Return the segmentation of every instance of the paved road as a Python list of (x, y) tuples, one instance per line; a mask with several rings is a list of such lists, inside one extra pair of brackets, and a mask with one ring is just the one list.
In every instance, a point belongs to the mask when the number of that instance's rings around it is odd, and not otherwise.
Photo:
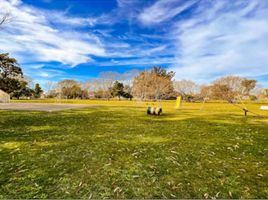
[(21, 110), (40, 111), (49, 111), (47, 112), (58, 111), (63, 110), (80, 108), (89, 107), (95, 106), (96, 105), (82, 104), (58, 104), (40, 103), (0, 103), (0, 110)]

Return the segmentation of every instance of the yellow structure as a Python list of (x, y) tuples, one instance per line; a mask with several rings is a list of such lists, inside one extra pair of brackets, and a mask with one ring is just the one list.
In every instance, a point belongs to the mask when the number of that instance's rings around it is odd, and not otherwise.
[(176, 109), (181, 109), (182, 107), (182, 100), (181, 96), (178, 96), (176, 102)]
[(10, 101), (10, 95), (1, 90), (0, 91), (0, 103), (9, 103)]

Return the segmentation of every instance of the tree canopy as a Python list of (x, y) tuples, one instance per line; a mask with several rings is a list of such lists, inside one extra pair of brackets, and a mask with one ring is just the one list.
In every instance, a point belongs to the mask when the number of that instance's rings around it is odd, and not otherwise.
[(43, 92), (43, 91), (38, 83), (36, 85), (35, 83), (34, 94), (35, 99), (36, 98), (40, 98), (40, 97)]
[(60, 96), (68, 99), (81, 98), (82, 94), (83, 93), (79, 83), (77, 81), (69, 79), (65, 79), (65, 80), (59, 82), (57, 87), (59, 91)]
[(141, 99), (145, 99), (152, 98), (156, 100), (158, 100), (166, 97), (166, 98), (173, 92), (173, 88), (172, 79), (175, 75), (175, 73), (171, 71), (169, 73), (166, 69), (159, 67), (155, 67), (150, 70), (144, 71), (140, 73), (134, 78), (133, 85), (133, 93)]
[(26, 83), (23, 79), (23, 74), (22, 70), (19, 66), (16, 59), (8, 56), (10, 55), (7, 53), (3, 54), (0, 54), (0, 89), (12, 95), (15, 93), (17, 94), (21, 92), (18, 92), (25, 88), (27, 84)]
[(5, 54), (0, 54), (0, 78), (4, 79), (9, 77), (10, 78), (15, 78), (19, 77), (21, 78), (23, 77), (23, 73), (22, 70), (17, 62), (18, 61), (14, 58), (8, 56), (10, 55), (7, 53), (3, 53)]
[(111, 90), (111, 92), (112, 96), (117, 97), (120, 99), (121, 96), (124, 96), (124, 87), (123, 83), (121, 83), (117, 81), (115, 81)]
[(8, 93), (12, 97), (19, 98), (23, 96), (28, 97), (36, 96), (34, 97), (39, 98), (42, 91), (42, 90), (39, 84), (37, 84), (35, 90), (31, 89), (28, 85), (30, 81), (26, 78), (24, 77), (23, 72), (16, 59), (11, 57), (10, 57), (8, 53), (2, 53), (4, 54), (0, 54), (0, 89)]

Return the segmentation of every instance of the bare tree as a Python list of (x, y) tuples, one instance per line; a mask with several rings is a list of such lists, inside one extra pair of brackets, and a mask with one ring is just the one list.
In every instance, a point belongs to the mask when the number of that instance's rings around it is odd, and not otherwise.
[(228, 87), (230, 91), (233, 91), (231, 92), (237, 95), (242, 95), (243, 93), (244, 88), (243, 88), (242, 84), (243, 80), (245, 80), (244, 78), (237, 76), (224, 76), (226, 77), (222, 77), (218, 79), (213, 82), (214, 85), (224, 85)]
[(236, 92), (229, 86), (225, 84), (214, 83), (211, 87), (211, 95), (213, 99), (220, 100), (225, 100), (229, 102), (229, 103), (233, 103), (237, 95), (237, 92)]
[(210, 85), (201, 85), (200, 88), (199, 97), (204, 100), (206, 101), (207, 100), (211, 98), (212, 98), (212, 86)]
[(44, 88), (46, 92), (44, 93), (46, 93), (46, 97), (48, 98), (52, 98), (57, 97), (58, 93), (57, 93), (59, 89), (57, 87), (57, 82), (53, 81), (47, 81), (45, 84), (45, 88)]
[(179, 93), (184, 97), (185, 97), (189, 95), (193, 95), (197, 93), (198, 91), (198, 84), (197, 84), (194, 82), (190, 80), (178, 80), (180, 81), (175, 81), (173, 82), (174, 90)]
[(53, 81), (47, 81), (45, 84), (45, 90), (48, 92), (55, 89), (57, 85), (57, 83)]
[(257, 97), (261, 97), (264, 89), (262, 85), (258, 84), (257, 83), (255, 87), (251, 92), (251, 94), (257, 96)]
[(226, 76), (218, 79), (213, 82), (213, 85), (223, 86), (223, 85), (229, 88), (229, 91), (234, 95), (240, 98), (240, 96), (242, 97), (246, 97), (250, 96), (250, 93), (256, 86), (257, 81), (255, 80), (247, 79), (242, 77), (236, 76)]
[(152, 74), (151, 76), (151, 80), (150, 84), (152, 84), (151, 91), (151, 95), (153, 95), (155, 100), (159, 100), (162, 99), (163, 96), (169, 93), (170, 90), (171, 80), (167, 78), (162, 76), (158, 76), (157, 74)]
[(127, 71), (121, 75), (121, 78), (120, 76), (122, 83), (123, 81), (124, 85), (132, 86), (133, 82), (133, 79), (141, 72), (138, 70), (129, 70), (131, 71)]
[(67, 79), (60, 81), (57, 85), (57, 87), (61, 92), (64, 98), (71, 99), (78, 98), (82, 98), (83, 94), (83, 92), (81, 88), (79, 83), (77, 81), (69, 79)]
[(97, 81), (93, 79), (89, 79), (91, 80), (88, 80), (84, 83), (82, 85), (82, 89), (88, 91), (88, 92), (92, 92), (96, 91), (96, 88), (94, 83)]
[(149, 88), (148, 81), (147, 77), (149, 77), (149, 73), (148, 71), (144, 71), (139, 74), (139, 75), (134, 78), (133, 83), (133, 94), (141, 100), (143, 100), (147, 98), (147, 96)]
[(170, 80), (173, 78), (174, 74), (173, 72), (168, 72), (164, 69), (160, 68), (154, 68), (151, 70), (149, 70), (141, 72), (138, 76), (136, 76), (133, 82), (133, 94), (142, 100), (150, 98), (157, 100), (163, 99), (161, 98), (166, 97), (173, 91), (172, 81)]
[(103, 96), (103, 97), (108, 99), (108, 101), (111, 97), (111, 89), (113, 85), (113, 84), (118, 78), (120, 74), (115, 72), (109, 71), (105, 72), (100, 73), (100, 75), (98, 80), (98, 84), (100, 87), (101, 92), (102, 90)]
[[(99, 93), (98, 94), (102, 93), (101, 81), (97, 79), (89, 79), (91, 80), (87, 80), (86, 82), (81, 85), (82, 89), (88, 93), (88, 97), (90, 98), (95, 97), (95, 94)], [(102, 97), (102, 94), (101, 95)]]

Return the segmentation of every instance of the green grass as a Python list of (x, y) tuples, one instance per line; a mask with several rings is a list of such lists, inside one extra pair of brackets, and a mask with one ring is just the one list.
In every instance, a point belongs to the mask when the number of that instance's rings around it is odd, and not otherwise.
[[(0, 111), (0, 198), (214, 198), (268, 198), (268, 173), (268, 112), (260, 111), (258, 104), (246, 104), (250, 109), (261, 114), (262, 118), (251, 115), (244, 117), (242, 111), (232, 105), (220, 103), (206, 103), (204, 109), (200, 111), (201, 103), (184, 104), (184, 110), (178, 112), (174, 108), (175, 102), (163, 102), (164, 115), (159, 117), (155, 116), (147, 116), (145, 107), (153, 103), (140, 104), (135, 102), (117, 101), (75, 101), (64, 101), (70, 103), (86, 103), (97, 104), (102, 106), (56, 112)], [(52, 103), (56, 100), (42, 101)]]

